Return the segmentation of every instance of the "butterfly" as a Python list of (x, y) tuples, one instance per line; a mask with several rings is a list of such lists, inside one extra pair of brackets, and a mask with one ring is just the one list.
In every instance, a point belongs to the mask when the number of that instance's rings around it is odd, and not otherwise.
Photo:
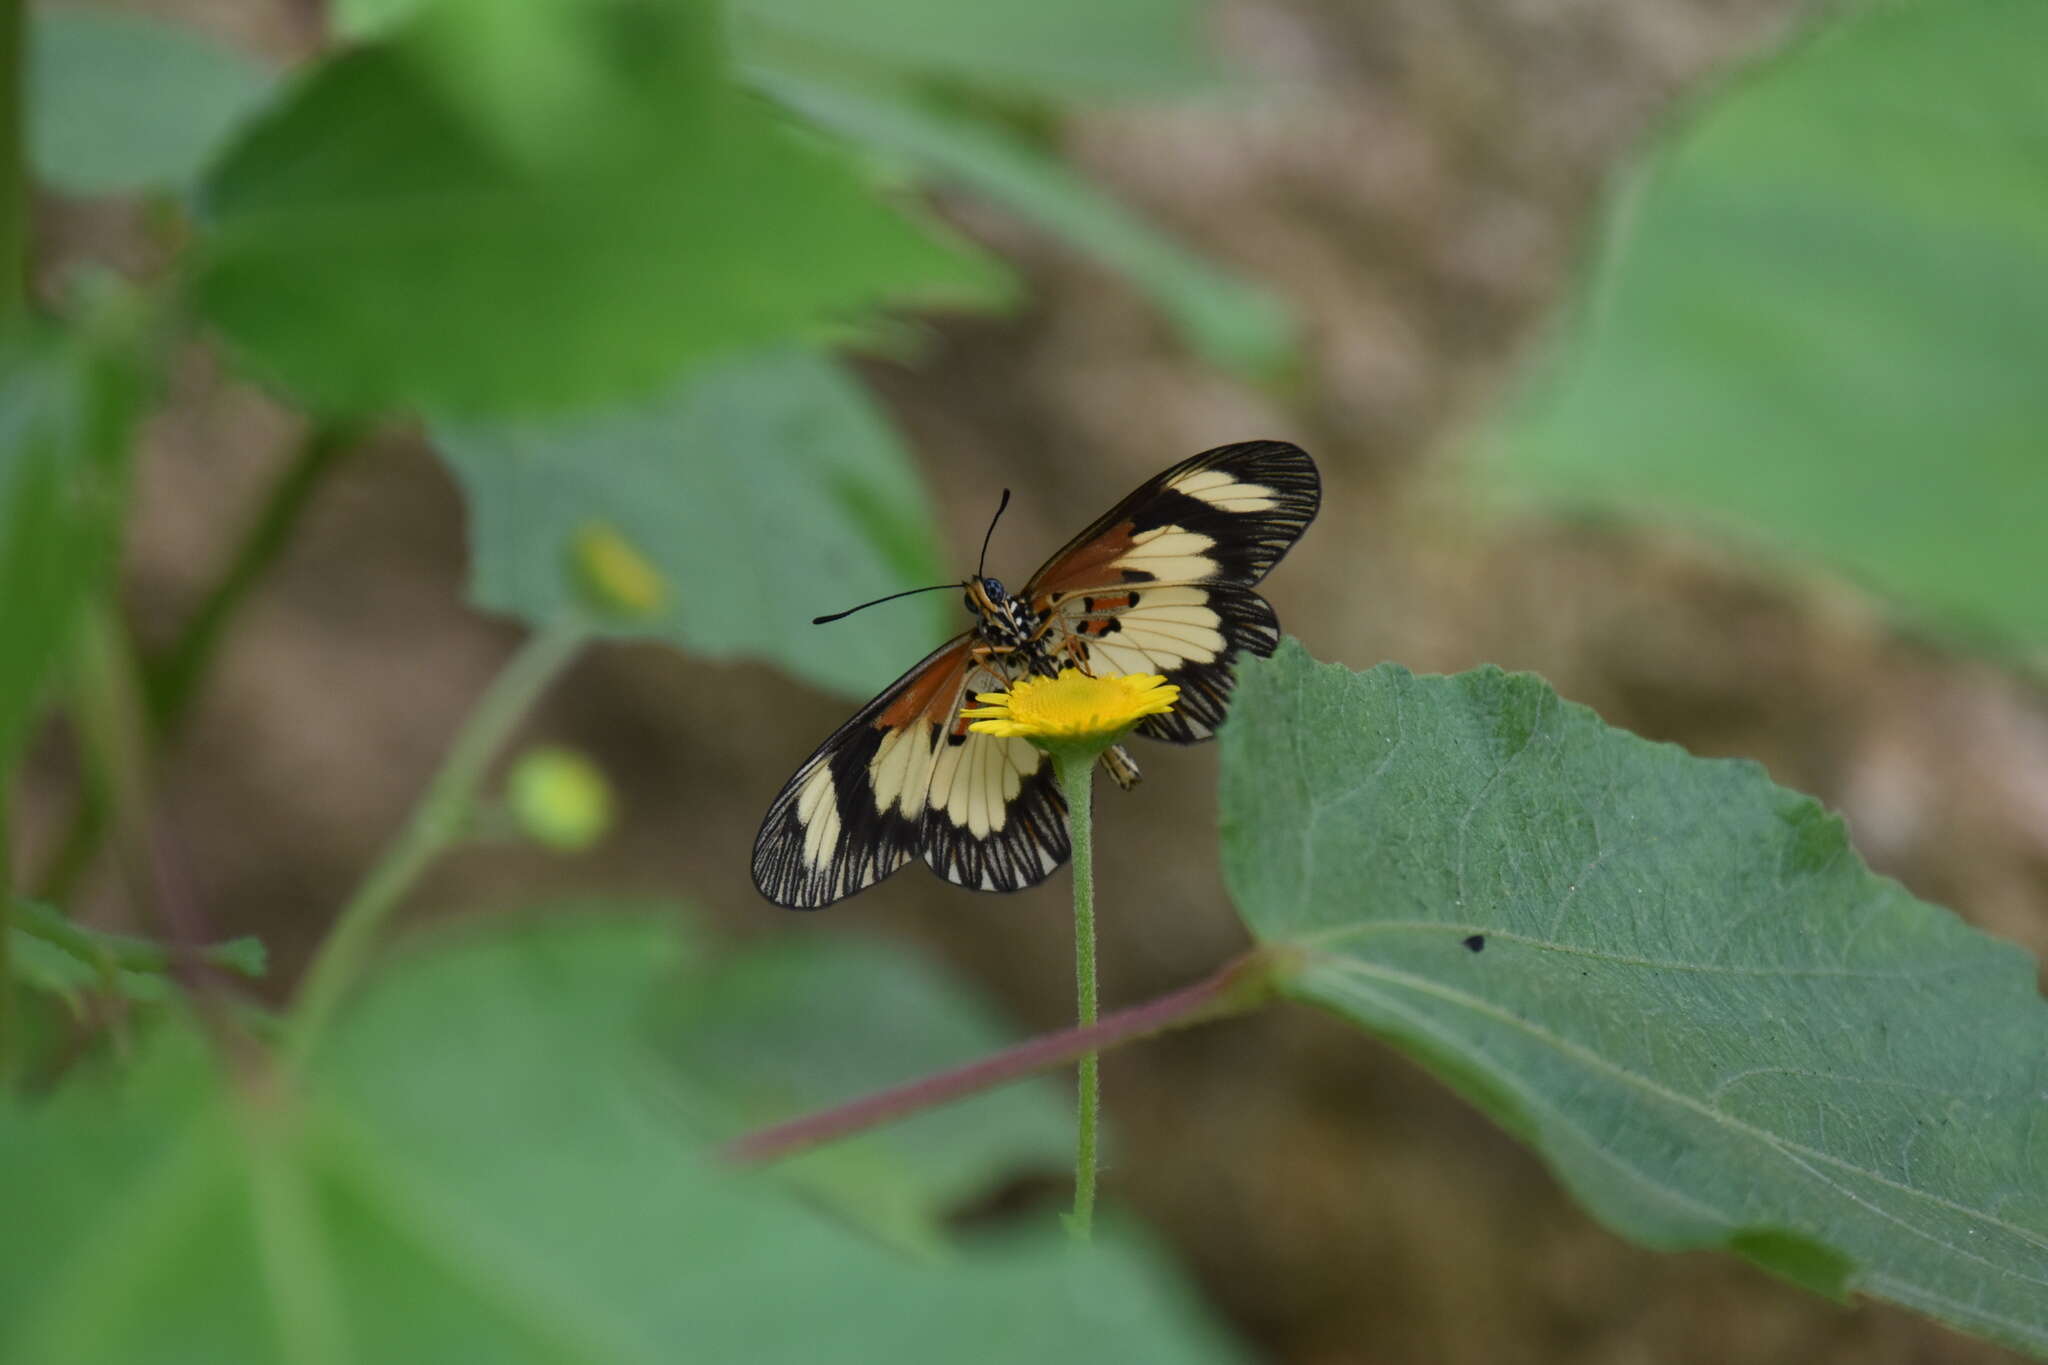
[[(1174, 710), (1141, 720), (1136, 734), (1185, 745), (1210, 738), (1227, 711), (1239, 654), (1272, 655), (1281, 634), (1275, 612), (1253, 589), (1300, 536), (1319, 510), (1320, 478), (1311, 457), (1289, 442), (1253, 441), (1218, 447), (1176, 464), (1145, 483), (1059, 549), (1015, 595), (979, 570), (960, 585), (976, 624), (917, 663), (823, 742), (774, 798), (756, 839), (752, 865), (756, 887), (772, 902), (794, 909), (817, 909), (866, 888), (918, 857), (949, 882), (984, 891), (1015, 891), (1043, 881), (1070, 856), (1066, 811), (1050, 758), (1027, 740), (971, 732), (959, 713), (975, 693), (1004, 691), (1016, 680), (1075, 668), (1087, 674), (1161, 674), (1182, 689)], [(1137, 781), (1137, 767), (1119, 746), (1104, 753), (1104, 766), (1126, 789)]]

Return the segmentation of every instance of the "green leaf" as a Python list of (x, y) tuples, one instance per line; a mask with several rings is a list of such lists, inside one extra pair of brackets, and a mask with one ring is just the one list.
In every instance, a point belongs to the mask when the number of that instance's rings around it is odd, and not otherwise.
[(31, 160), (37, 176), (53, 188), (75, 195), (101, 195), (184, 186), (193, 181), (233, 128), (250, 116), (271, 91), (271, 76), (259, 63), (189, 28), (129, 14), (68, 7), (33, 11), (28, 55), (27, 112)]
[(876, 197), (846, 158), (816, 140), (799, 138), (728, 86), (707, 7), (652, 0), (442, 0), (383, 38), (325, 59), (243, 139), (207, 183), (197, 291), (200, 306), (255, 369), (328, 411), (416, 408), (474, 416), (526, 413), (651, 391), (708, 355), (817, 332), (884, 303), (987, 303), (1001, 294), (1000, 270), (943, 242)]
[[(108, 987), (129, 1000), (158, 1003), (171, 997), (165, 975), (173, 964), (169, 948), (151, 940), (96, 930), (78, 924), (53, 907), (38, 902), (16, 899), (11, 910), (13, 957), (28, 984), (71, 1001), (87, 991)], [(267, 970), (267, 954), (260, 940), (247, 936), (201, 947), (200, 954), (204, 962), (251, 978), (260, 978)]]
[[(1209, 6), (1202, 0), (1122, 0), (1114, 6), (1090, 5), (1081, 0), (1042, 0), (1034, 5), (964, 6), (941, 0), (885, 0), (851, 8), (827, 0), (739, 0), (734, 4), (736, 37), (749, 57), (842, 65), (851, 59), (884, 71), (963, 81), (978, 87), (1021, 95), (1129, 98), (1213, 89), (1219, 77), (1200, 30)], [(359, 41), (385, 33), (428, 6), (428, 0), (334, 0), (331, 10), (336, 32)]]
[[(664, 1049), (702, 1100), (714, 1135), (723, 1139), (975, 1060), (1017, 1040), (980, 1001), (918, 957), (867, 939), (785, 939), (721, 962), (677, 995), (673, 1016), (663, 1020)], [(783, 1163), (777, 1171), (906, 1246), (932, 1248), (941, 1242), (944, 1216), (1018, 1170), (1061, 1172), (1071, 1162), (1074, 1120), (1063, 1095), (1042, 1079), (985, 1093)]]
[(71, 332), (42, 331), (0, 338), (0, 601), (6, 602), (4, 639), (0, 639), (0, 780), (10, 768), (34, 714), (51, 664), (68, 636), (78, 605), (112, 570), (125, 496), (131, 432), (140, 401), (138, 339), (143, 323), (134, 297), (110, 290), (97, 298)]
[(2030, 957), (1868, 871), (1851, 850), (1840, 820), (1745, 762), (1702, 760), (1608, 727), (1534, 677), (1495, 671), (1419, 679), (1390, 664), (1362, 674), (1314, 661), (1292, 641), (1271, 661), (1248, 661), (1223, 746), (1224, 859), (1233, 894), (1255, 935), (1298, 956), (1284, 987), (1437, 1065), (1543, 1155), (1562, 1181), (1609, 1227), (1655, 1248), (1731, 1248), (1817, 1289), (1880, 1295), (2023, 1349), (2048, 1351), (2048, 1018)]
[(963, 5), (947, 0), (883, 0), (855, 7), (828, 0), (740, 0), (736, 7), (736, 31), (748, 55), (765, 57), (820, 51), (857, 58), (889, 71), (959, 80), (979, 87), (1022, 95), (1133, 98), (1213, 88), (1219, 77), (1202, 39), (1201, 24), (1208, 6), (1198, 0), (1123, 0), (1108, 6), (1081, 0), (1044, 0), (1028, 5)]
[(596, 916), (451, 939), (401, 958), (357, 1000), (296, 1094), (275, 1080), (221, 1077), (194, 1031), (164, 1037), (117, 1094), (75, 1087), (40, 1107), (0, 1107), (0, 1167), (9, 1173), (8, 1227), (34, 1233), (0, 1237), (0, 1359), (71, 1362), (483, 1360), (504, 1364), (969, 1360), (995, 1362), (1220, 1361), (1231, 1357), (1154, 1260), (1120, 1239), (1077, 1250), (1043, 1231), (975, 1249), (941, 1268), (904, 1262), (802, 1206), (768, 1177), (720, 1169), (680, 1138), (651, 1057), (636, 1043), (646, 1011), (673, 982), (676, 952), (660, 923)]
[(712, 365), (675, 390), (645, 404), (545, 422), (435, 426), (431, 436), (463, 484), (470, 510), (474, 597), (479, 604), (538, 624), (558, 619), (584, 598), (568, 565), (573, 543), (588, 526), (613, 531), (651, 564), (666, 588), (653, 615), (606, 618), (606, 630), (653, 636), (711, 656), (768, 658), (804, 678), (849, 694), (870, 695), (932, 647), (941, 635), (940, 605), (925, 597), (879, 609), (851, 628), (813, 627), (811, 617), (884, 593), (939, 580), (929, 502), (894, 434), (860, 388), (824, 358), (786, 349)]
[(1683, 126), (1618, 200), (1611, 232), (1561, 354), (1498, 434), (1504, 459), (1485, 474), (1563, 501), (1700, 523), (1852, 575), (1919, 614), (2037, 646), (2048, 639), (2048, 462), (2040, 457), (2048, 403), (2040, 362), (2048, 341), (2048, 177), (2041, 172), (2048, 99), (2037, 56), (2048, 47), (2048, 7), (1998, 0), (1871, 6), (1736, 85)]
[(1149, 295), (1204, 359), (1264, 379), (1284, 372), (1294, 360), (1292, 326), (1286, 310), (1272, 295), (1211, 265), (1154, 230), (1057, 161), (994, 126), (957, 111), (942, 112), (906, 89), (858, 88), (764, 69), (753, 73), (754, 83), (795, 111), (825, 127), (902, 157), (934, 180), (978, 192), (1071, 242), (1077, 249), (1125, 275)]

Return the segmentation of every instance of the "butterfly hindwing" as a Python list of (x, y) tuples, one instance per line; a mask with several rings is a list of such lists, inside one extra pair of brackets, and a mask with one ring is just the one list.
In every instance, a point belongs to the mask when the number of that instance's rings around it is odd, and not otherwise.
[(1000, 690), (1013, 681), (994, 663), (977, 657), (972, 633), (950, 642), (912, 668), (825, 741), (783, 789), (769, 809), (754, 847), (755, 884), (771, 901), (792, 908), (819, 908), (879, 881), (916, 856), (946, 879), (974, 889), (1012, 891), (1041, 881), (1067, 859), (1069, 849), (1064, 807), (1049, 760), (1027, 741), (972, 733), (958, 714), (971, 692)]
[(1270, 655), (1278, 645), (1279, 626), (1271, 607), (1252, 588), (1297, 539), (1318, 511), (1321, 481), (1307, 453), (1286, 442), (1258, 441), (1215, 448), (1174, 466), (1140, 487), (1050, 559), (1026, 589), (1036, 610), (1055, 621), (1052, 649), (1090, 673), (1159, 673), (1183, 689), (1173, 712), (1148, 718), (1137, 728), (1150, 738), (1185, 744), (1208, 739), (1223, 718), (1234, 682), (1232, 663), (1238, 654)]

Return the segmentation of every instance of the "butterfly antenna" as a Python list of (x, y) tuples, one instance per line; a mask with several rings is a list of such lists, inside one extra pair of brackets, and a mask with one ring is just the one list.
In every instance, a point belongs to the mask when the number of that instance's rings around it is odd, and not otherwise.
[(839, 620), (872, 606), (899, 598), (926, 592), (958, 588), (958, 583), (947, 583), (893, 593), (858, 605), (840, 612), (814, 617), (811, 623), (815, 625), (824, 624)]
[(1012, 490), (1005, 488), (1002, 492), (998, 507), (985, 534), (977, 569), (976, 577), (980, 579), (985, 568), (986, 554), (990, 544), (994, 530), (1010, 500)]

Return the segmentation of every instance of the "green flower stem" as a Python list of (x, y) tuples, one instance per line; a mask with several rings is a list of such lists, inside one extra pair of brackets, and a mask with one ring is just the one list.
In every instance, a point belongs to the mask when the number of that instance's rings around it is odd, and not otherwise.
[(152, 664), (146, 682), (148, 707), (156, 732), (162, 737), (175, 733), (185, 717), (230, 622), (290, 542), (310, 503), (343, 458), (360, 443), (361, 430), (350, 423), (316, 424), (300, 442), (283, 474), (277, 478), (221, 575), (163, 656)]
[(1295, 953), (1263, 948), (1235, 959), (1209, 978), (1151, 1001), (1112, 1013), (1094, 1025), (1034, 1038), (974, 1062), (737, 1137), (721, 1150), (726, 1159), (747, 1165), (776, 1161), (1075, 1061), (1082, 1057), (1167, 1031), (1249, 1012), (1273, 997), (1278, 981), (1296, 969)]
[(534, 702), (582, 648), (589, 635), (582, 624), (565, 621), (534, 634), (515, 654), (468, 716), (439, 769), (403, 827), (341, 911), (335, 925), (310, 968), (289, 1020), (287, 1052), (291, 1065), (302, 1064), (328, 1026), (337, 1007), (362, 970), (386, 921), (434, 858), (463, 835), (477, 794), (491, 763)]
[[(1075, 963), (1079, 1030), (1087, 1030), (1098, 1023), (1098, 994), (1092, 864), (1092, 787), (1094, 766), (1102, 745), (1086, 748), (1062, 746), (1051, 751), (1067, 806), (1072, 850), (1072, 875), (1075, 921)], [(1069, 1231), (1081, 1242), (1091, 1238), (1096, 1189), (1099, 1106), (1099, 1054), (1092, 1050), (1078, 1058), (1078, 1110), (1074, 1209), (1068, 1221)]]

